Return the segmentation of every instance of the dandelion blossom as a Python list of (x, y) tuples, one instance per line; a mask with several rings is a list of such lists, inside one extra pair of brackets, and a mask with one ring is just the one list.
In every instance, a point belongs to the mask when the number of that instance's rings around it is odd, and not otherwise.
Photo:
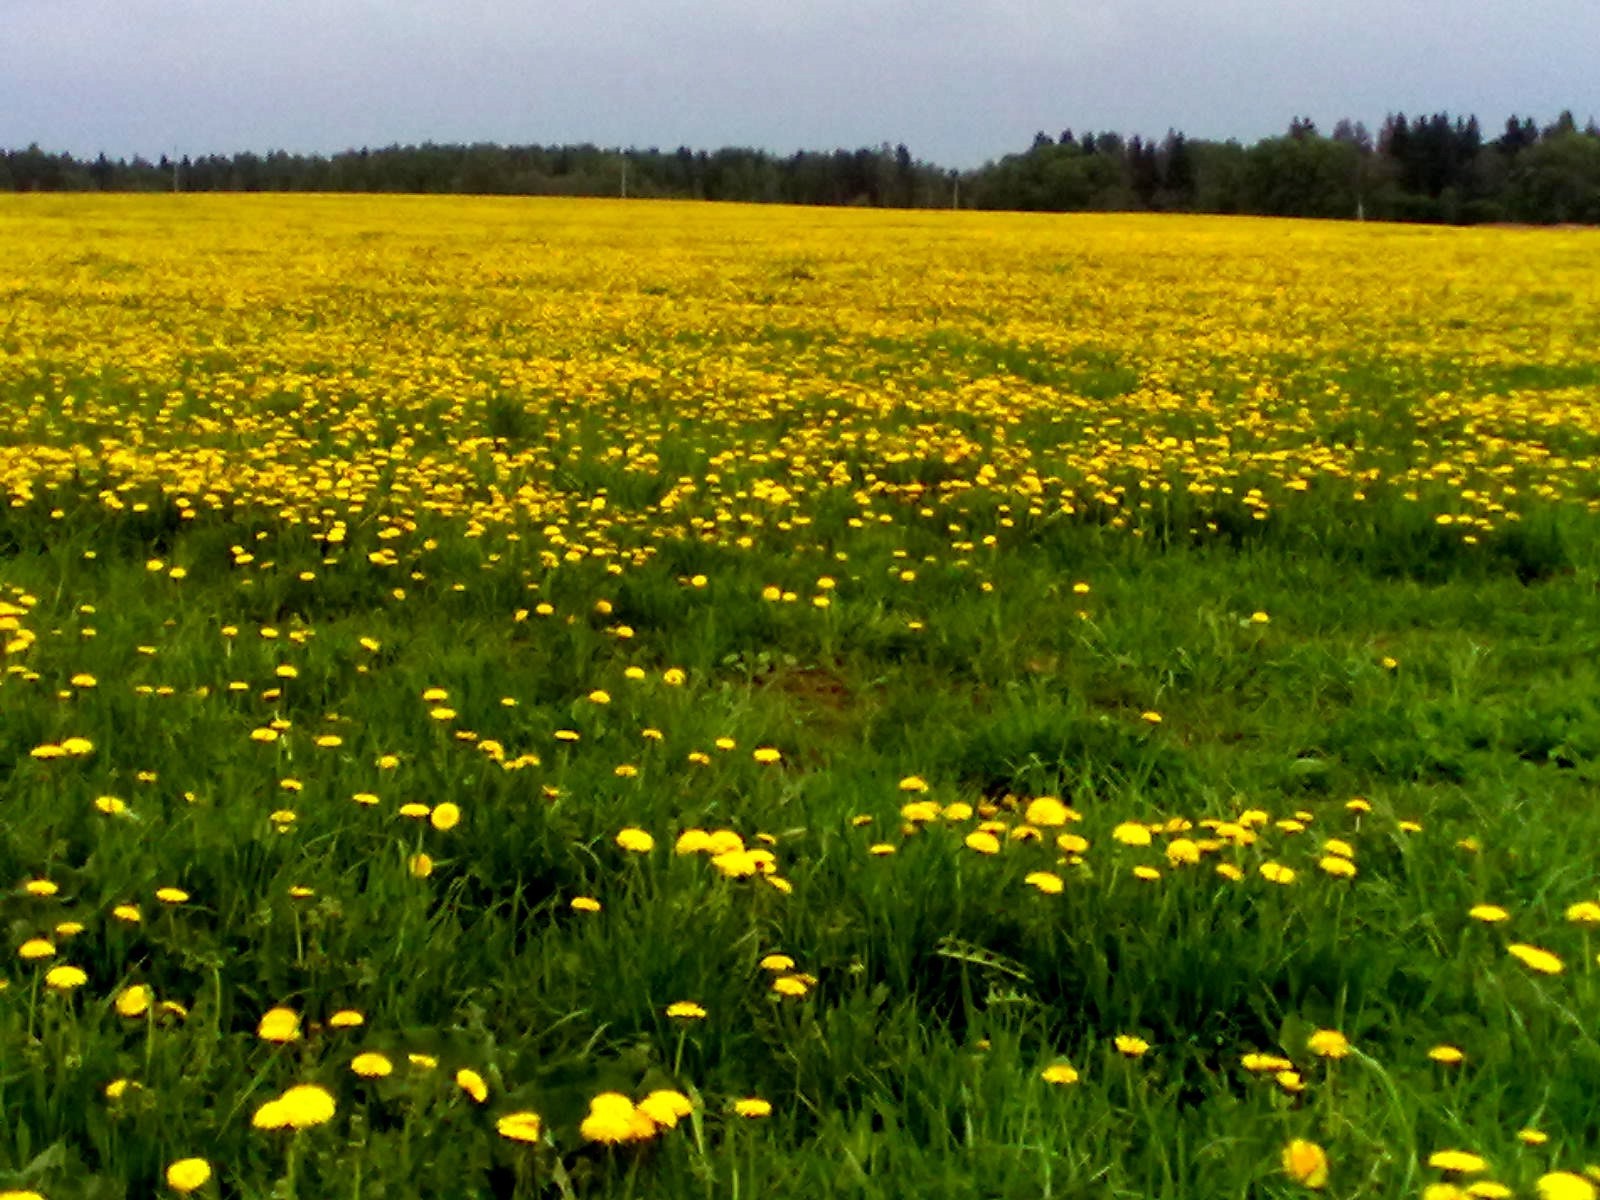
[(350, 1063), (351, 1071), (364, 1078), (381, 1078), (390, 1075), (393, 1070), (392, 1061), (382, 1053), (366, 1052), (356, 1056)]
[(511, 1140), (537, 1144), (542, 1134), (542, 1122), (539, 1115), (530, 1111), (519, 1111), (500, 1117), (496, 1123), (496, 1130), (501, 1136)]
[(296, 1041), (300, 1036), (300, 1017), (296, 1012), (285, 1007), (275, 1007), (263, 1015), (258, 1025), (257, 1036), (263, 1040), (278, 1043), (286, 1043)]
[(606, 1144), (617, 1144), (638, 1138), (639, 1128), (635, 1119), (635, 1106), (629, 1098), (621, 1093), (607, 1092), (591, 1098), (588, 1114), (580, 1124), (580, 1133), (586, 1140)]
[(319, 1085), (297, 1085), (287, 1090), (279, 1099), (286, 1124), (298, 1131), (325, 1123), (333, 1117), (336, 1109), (335, 1102), (330, 1092)]
[(1063, 1086), (1077, 1083), (1080, 1078), (1080, 1074), (1076, 1068), (1069, 1064), (1064, 1062), (1051, 1064), (1041, 1072), (1041, 1078), (1046, 1082), (1054, 1085)]
[(1337, 1059), (1347, 1056), (1351, 1048), (1349, 1041), (1341, 1031), (1330, 1029), (1319, 1029), (1308, 1038), (1307, 1047), (1312, 1053), (1324, 1058)]
[(1460, 1174), (1474, 1174), (1484, 1172), (1488, 1165), (1485, 1159), (1474, 1153), (1453, 1149), (1444, 1149), (1432, 1153), (1427, 1160), (1429, 1166), (1445, 1172)]
[(1521, 943), (1508, 945), (1507, 951), (1530, 969), (1539, 973), (1551, 975), (1561, 974), (1564, 970), (1564, 962), (1553, 953), (1538, 947)]
[(655, 843), (653, 837), (647, 831), (630, 827), (619, 831), (615, 839), (617, 845), (625, 851), (636, 853), (647, 853), (653, 849)]
[(212, 1172), (210, 1164), (204, 1158), (187, 1158), (175, 1161), (168, 1166), (165, 1176), (168, 1186), (180, 1194), (189, 1194), (202, 1186), (211, 1178)]
[(1598, 1193), (1594, 1183), (1582, 1176), (1573, 1173), (1557, 1171), (1544, 1174), (1536, 1181), (1536, 1187), (1540, 1200), (1596, 1200)]
[(657, 1125), (664, 1128), (673, 1128), (679, 1120), (689, 1115), (692, 1111), (692, 1104), (687, 1097), (677, 1091), (669, 1089), (659, 1089), (651, 1092), (638, 1103), (637, 1109), (645, 1114)]
[(1320, 1145), (1304, 1139), (1294, 1139), (1285, 1146), (1282, 1153), (1282, 1166), (1284, 1171), (1293, 1181), (1313, 1190), (1319, 1190), (1326, 1186), (1328, 1178), (1328, 1161), (1326, 1153)]
[(64, 993), (71, 991), (87, 982), (87, 974), (79, 967), (64, 964), (51, 968), (45, 975), (45, 983), (47, 987)]

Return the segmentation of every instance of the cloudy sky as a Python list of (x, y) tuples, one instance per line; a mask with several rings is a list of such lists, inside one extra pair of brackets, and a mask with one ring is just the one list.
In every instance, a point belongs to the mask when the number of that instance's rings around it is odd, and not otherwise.
[(1474, 112), (1494, 131), (1513, 110), (1549, 122), (1562, 108), (1600, 117), (1600, 0), (889, 0), (127, 0), (0, 0), (0, 144), (116, 156), (268, 150), (322, 151), (411, 141), (594, 142), (606, 145), (752, 145), (780, 151), (905, 141), (918, 157), (964, 167), (1027, 145), (1035, 131), (1094, 128), (1161, 136), (1170, 126), (1198, 136), (1252, 139), (1282, 130), (1294, 114), (1309, 114), (1326, 130), (1343, 114), (1377, 125), (1389, 110)]

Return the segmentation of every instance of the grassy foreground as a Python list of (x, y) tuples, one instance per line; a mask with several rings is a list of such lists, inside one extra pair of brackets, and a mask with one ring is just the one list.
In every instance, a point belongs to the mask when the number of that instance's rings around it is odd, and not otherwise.
[(0, 908), (9, 937), (0, 993), (0, 1193), (48, 1196), (1053, 1197), (1517, 1196), (1593, 1200), (1600, 1159), (1600, 238), (1592, 233), (1383, 228), (1240, 220), (870, 213), (556, 201), (25, 197), (0, 202)]

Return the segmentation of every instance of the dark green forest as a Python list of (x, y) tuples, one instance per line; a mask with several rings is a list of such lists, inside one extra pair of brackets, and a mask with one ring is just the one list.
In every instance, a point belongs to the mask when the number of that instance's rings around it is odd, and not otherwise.
[(1463, 224), (1496, 222), (1600, 224), (1600, 129), (1592, 119), (1582, 128), (1568, 111), (1546, 126), (1526, 117), (1511, 117), (1494, 137), (1486, 135), (1475, 116), (1390, 114), (1375, 134), (1359, 123), (1343, 119), (1327, 134), (1308, 119), (1295, 118), (1284, 134), (1253, 143), (1191, 139), (1174, 130), (1159, 139), (1105, 132), (1037, 133), (1030, 148), (961, 172), (914, 158), (905, 145), (780, 155), (758, 149), (608, 149), (590, 145), (421, 144), (308, 155), (282, 151), (158, 159), (80, 159), (31, 147), (0, 153), (0, 190), (20, 191), (377, 192), (657, 197), (801, 204), (1043, 211), (1167, 211), (1391, 220)]

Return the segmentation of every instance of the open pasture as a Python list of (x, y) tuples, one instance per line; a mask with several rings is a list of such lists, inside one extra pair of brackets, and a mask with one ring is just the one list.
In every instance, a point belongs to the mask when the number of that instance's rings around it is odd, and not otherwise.
[(616, 202), (169, 196), (6, 199), (0, 211), (0, 897), (0, 1188), (48, 1196), (905, 1197), (1591, 1197), (1600, 1167), (1600, 235), (1582, 231), (1453, 230), (1229, 219), (864, 212)]

